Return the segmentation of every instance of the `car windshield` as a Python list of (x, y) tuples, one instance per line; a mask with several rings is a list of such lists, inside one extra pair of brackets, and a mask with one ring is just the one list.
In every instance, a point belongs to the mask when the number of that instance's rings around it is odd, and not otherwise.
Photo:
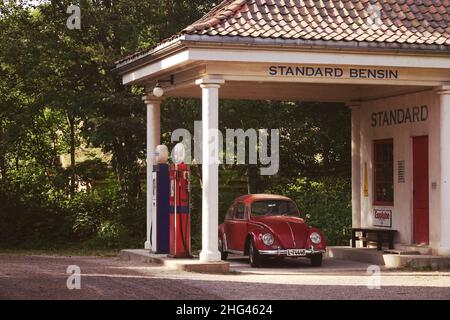
[(253, 202), (252, 206), (251, 215), (254, 216), (275, 216), (279, 215), (290, 216), (294, 216), (299, 217), (300, 215), (299, 211), (296, 205), (293, 201), (285, 200), (262, 200)]

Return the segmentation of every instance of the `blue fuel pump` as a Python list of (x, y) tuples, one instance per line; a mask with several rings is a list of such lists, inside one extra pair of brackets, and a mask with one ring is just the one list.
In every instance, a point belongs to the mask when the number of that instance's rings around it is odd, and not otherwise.
[(154, 166), (155, 181), (154, 190), (154, 204), (153, 208), (156, 212), (155, 219), (152, 223), (152, 232), (156, 232), (156, 253), (169, 253), (169, 240), (170, 242), (169, 233), (169, 212), (170, 208), (169, 204), (170, 196), (170, 186), (168, 158), (167, 146), (157, 146), (156, 151), (157, 165)]
[(156, 165), (156, 206), (157, 228), (157, 253), (169, 253), (169, 199), (170, 195), (169, 174), (169, 165), (164, 163)]

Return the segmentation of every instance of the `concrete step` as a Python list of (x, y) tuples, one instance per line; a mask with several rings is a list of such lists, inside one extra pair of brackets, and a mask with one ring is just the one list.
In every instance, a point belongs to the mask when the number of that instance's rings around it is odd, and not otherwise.
[(440, 269), (450, 269), (450, 257), (443, 256), (423, 255), (398, 255), (387, 254), (383, 255), (386, 268), (399, 268), (408, 267), (418, 269), (431, 269), (435, 270)]
[(394, 249), (396, 250), (408, 252), (409, 251), (413, 251), (418, 252), (423, 255), (430, 255), (432, 254), (432, 250), (429, 246), (425, 245), (402, 244), (400, 244), (396, 243), (395, 245), (394, 243)]
[(340, 259), (357, 261), (370, 263), (376, 265), (384, 265), (383, 253), (382, 251), (378, 251), (374, 248), (356, 248), (340, 246), (334, 246), (330, 247), (327, 247), (326, 257)]
[(357, 261), (369, 263), (387, 268), (401, 268), (405, 267), (418, 268), (441, 269), (450, 269), (450, 256), (442, 256), (424, 255), (420, 254), (416, 251), (411, 254), (411, 251), (390, 250), (390, 253), (383, 251), (378, 251), (372, 248), (332, 247), (327, 248), (326, 256), (332, 258)]
[(388, 249), (383, 251), (383, 254), (388, 254), (405, 255), (419, 255), (422, 254), (418, 251), (409, 251), (393, 249)]
[(230, 263), (225, 261), (215, 262), (202, 262), (197, 258), (188, 259), (172, 258), (169, 257), (165, 254), (155, 254), (143, 249), (127, 249), (121, 251), (119, 256), (121, 260), (132, 261), (144, 263), (152, 263), (162, 265), (174, 270), (205, 273), (225, 273), (229, 272)]

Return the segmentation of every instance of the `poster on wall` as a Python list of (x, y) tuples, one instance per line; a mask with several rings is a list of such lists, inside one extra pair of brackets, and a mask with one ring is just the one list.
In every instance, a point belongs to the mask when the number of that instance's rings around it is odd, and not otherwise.
[(373, 226), (391, 228), (392, 226), (392, 210), (380, 209), (374, 209), (373, 224)]
[(368, 197), (369, 196), (368, 177), (368, 170), (367, 163), (368, 162), (364, 163), (364, 193), (364, 197)]

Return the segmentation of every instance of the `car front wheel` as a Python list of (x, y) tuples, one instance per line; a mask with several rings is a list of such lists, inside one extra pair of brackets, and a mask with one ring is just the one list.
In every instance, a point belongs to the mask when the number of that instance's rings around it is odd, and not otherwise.
[(315, 267), (320, 267), (322, 264), (322, 253), (318, 253), (320, 254), (316, 254), (312, 256), (311, 257), (311, 265)]
[(249, 255), (250, 265), (253, 267), (261, 267), (262, 265), (262, 258), (258, 251), (254, 245), (253, 241), (250, 241), (249, 246), (249, 251), (248, 249)]

